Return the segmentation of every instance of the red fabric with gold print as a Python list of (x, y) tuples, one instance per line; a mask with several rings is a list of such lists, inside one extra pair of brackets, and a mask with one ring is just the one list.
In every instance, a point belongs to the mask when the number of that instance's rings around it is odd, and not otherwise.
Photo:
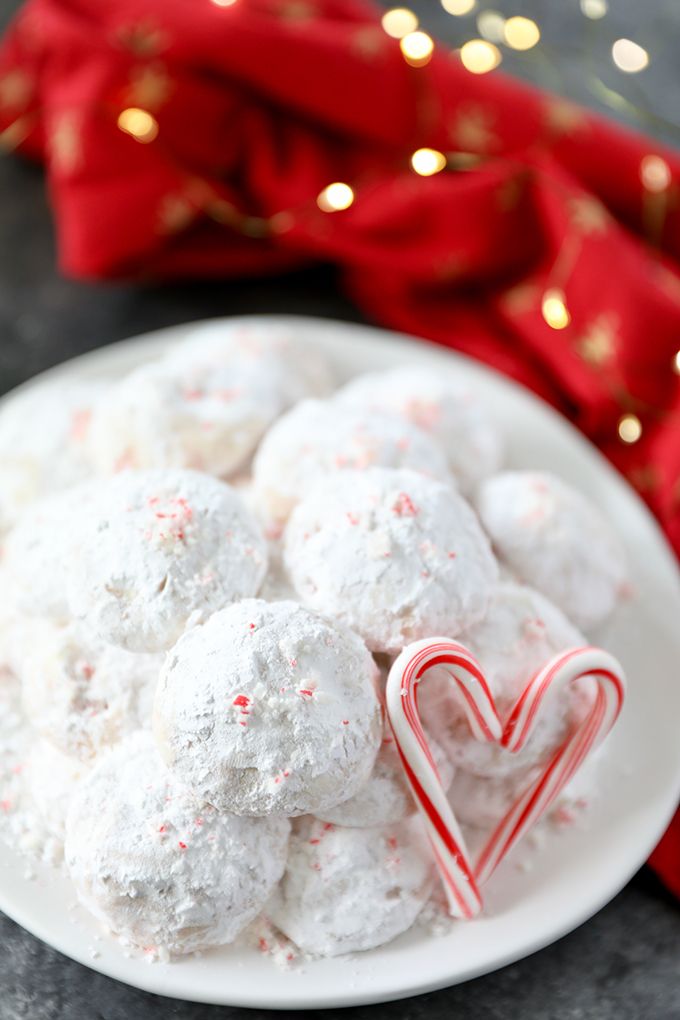
[[(455, 347), (508, 373), (557, 405), (606, 453), (646, 498), (676, 549), (680, 552), (680, 378), (673, 366), (680, 343), (680, 157), (572, 105), (496, 74), (472, 75), (452, 53), (437, 49), (427, 66), (412, 68), (380, 26), (380, 11), (362, 0), (133, 0), (29, 0), (6, 37), (0, 55), (0, 144), (45, 162), (57, 226), (61, 268), (82, 278), (216, 276), (271, 272), (320, 259), (337, 263), (351, 297), (376, 321)], [(410, 169), (410, 154), (425, 145), (447, 154), (449, 168), (427, 179)], [(344, 211), (322, 212), (316, 196), (334, 180), (351, 184), (355, 201)], [(680, 833), (656, 861), (671, 883), (680, 877)], [(550, 290), (556, 291), (557, 306), (543, 303)]]

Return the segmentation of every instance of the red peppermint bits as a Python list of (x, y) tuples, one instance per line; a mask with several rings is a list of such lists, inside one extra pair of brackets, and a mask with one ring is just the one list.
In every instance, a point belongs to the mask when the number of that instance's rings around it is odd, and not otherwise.
[(187, 848), (187, 844), (179, 840), (178, 844), (179, 848), (184, 852)]
[(240, 694), (233, 699), (232, 705), (242, 708), (247, 708), (250, 704), (250, 699), (246, 695)]
[(400, 492), (392, 508), (394, 513), (402, 517), (413, 517), (417, 515), (419, 511), (413, 503), (409, 495), (404, 492)]

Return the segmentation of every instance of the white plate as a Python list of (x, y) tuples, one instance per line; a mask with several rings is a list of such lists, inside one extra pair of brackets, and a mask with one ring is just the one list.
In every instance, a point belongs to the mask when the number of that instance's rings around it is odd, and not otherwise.
[[(342, 377), (413, 360), (436, 366), (452, 366), (473, 383), (507, 435), (512, 466), (554, 469), (591, 496), (623, 537), (630, 558), (636, 595), (619, 613), (601, 640), (623, 661), (629, 677), (629, 697), (617, 729), (608, 743), (602, 800), (585, 825), (551, 837), (543, 853), (532, 853), (532, 871), (521, 871), (522, 847), (498, 871), (487, 888), (488, 912), (482, 919), (453, 925), (449, 934), (434, 937), (418, 927), (383, 948), (346, 959), (321, 960), (287, 972), (253, 950), (228, 948), (168, 964), (151, 964), (124, 956), (119, 945), (106, 936), (95, 942), (96, 925), (82, 914), (73, 919), (73, 889), (49, 869), (38, 869), (34, 881), (24, 877), (26, 863), (0, 845), (0, 908), (36, 936), (85, 965), (123, 982), (155, 993), (211, 1003), (266, 1008), (319, 1008), (371, 1003), (422, 993), (488, 972), (546, 946), (587, 919), (615, 895), (646, 858), (666, 826), (680, 794), (680, 741), (676, 735), (680, 712), (680, 586), (674, 557), (643, 503), (592, 446), (556, 413), (517, 385), (467, 359), (428, 344), (370, 328), (308, 319), (278, 319), (313, 337), (334, 361)], [(52, 370), (40, 378), (93, 378), (119, 375), (186, 334), (184, 325), (99, 350)]]

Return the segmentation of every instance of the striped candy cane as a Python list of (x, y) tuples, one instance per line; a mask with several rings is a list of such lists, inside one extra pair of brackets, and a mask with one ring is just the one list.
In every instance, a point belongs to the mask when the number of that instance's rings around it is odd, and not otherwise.
[(604, 650), (592, 647), (570, 649), (554, 657), (534, 676), (518, 699), (504, 727), (501, 745), (516, 754), (525, 747), (535, 728), (545, 699), (558, 696), (559, 692), (580, 678), (591, 677), (597, 684), (595, 701), (587, 716), (556, 751), (539, 776), (519, 797), (496, 828), (480, 853), (474, 871), (478, 883), (486, 881), (509, 852), (550, 807), (590, 754), (607, 736), (619, 716), (625, 696), (625, 677), (619, 662)]
[(464, 646), (445, 638), (433, 638), (410, 644), (394, 662), (389, 674), (386, 689), (386, 705), (397, 748), (416, 802), (422, 813), (453, 916), (468, 919), (479, 913), (482, 903), (462, 834), (445, 794), (420, 721), (417, 704), (417, 686), (430, 669), (437, 667), (446, 669), (453, 683), (474, 735), (478, 740), (495, 742), (501, 739), (502, 727), (491, 695), (478, 662)]
[[(452, 915), (468, 919), (478, 914), (482, 905), (478, 885), (487, 880), (504, 857), (548, 809), (590, 753), (604, 739), (618, 718), (625, 694), (625, 679), (620, 664), (608, 652), (595, 648), (576, 648), (552, 658), (527, 684), (502, 728), (492, 696), (477, 660), (463, 645), (441, 637), (412, 643), (401, 653), (391, 668), (386, 689), (387, 710), (405, 771), (417, 804), (423, 816), (447, 894)], [(421, 725), (417, 705), (417, 684), (433, 667), (446, 667), (476, 739), (498, 742), (512, 754), (523, 750), (532, 734), (547, 696), (553, 697), (571, 683), (583, 677), (592, 677), (598, 686), (595, 701), (588, 715), (557, 750), (535, 782), (520, 796), (491, 835), (472, 869), (460, 829), (446, 798)]]

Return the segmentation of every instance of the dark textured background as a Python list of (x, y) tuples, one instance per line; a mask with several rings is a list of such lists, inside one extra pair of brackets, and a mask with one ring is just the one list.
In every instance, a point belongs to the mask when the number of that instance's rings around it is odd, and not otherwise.
[[(360, 315), (339, 293), (332, 268), (321, 268), (273, 279), (153, 288), (78, 284), (61, 278), (55, 269), (53, 233), (40, 170), (9, 158), (0, 158), (0, 393), (41, 370), (81, 352), (148, 329), (206, 316), (267, 311), (322, 315), (358, 320)], [(680, 1019), (680, 909), (645, 868), (615, 900), (584, 926), (544, 951), (499, 972), (455, 988), (399, 1003), (346, 1011), (347, 1018), (456, 1018), (494, 1020), (603, 1020)], [(508, 0), (497, 5), (507, 13), (532, 13), (542, 26), (547, 60), (536, 54), (505, 59), (504, 68), (598, 107), (592, 95), (586, 53), (591, 47), (597, 69), (608, 84), (670, 119), (677, 113), (680, 82), (677, 43), (680, 27), (678, 0), (611, 0), (611, 15), (592, 27), (579, 14), (577, 0)], [(184, 1020), (214, 1020), (249, 1016), (264, 1017), (266, 1013), (183, 1003), (134, 991), (63, 958), (0, 915), (0, 1020), (155, 1020), (169, 1017)], [(628, 35), (648, 48), (653, 59), (649, 69), (634, 80), (615, 73), (607, 56), (612, 39)], [(473, 16), (455, 20), (442, 12), (436, 0), (413, 2), (427, 28), (456, 45), (476, 34)], [(19, 4), (0, 0), (0, 28)], [(674, 142), (677, 133), (655, 124), (656, 136)]]

